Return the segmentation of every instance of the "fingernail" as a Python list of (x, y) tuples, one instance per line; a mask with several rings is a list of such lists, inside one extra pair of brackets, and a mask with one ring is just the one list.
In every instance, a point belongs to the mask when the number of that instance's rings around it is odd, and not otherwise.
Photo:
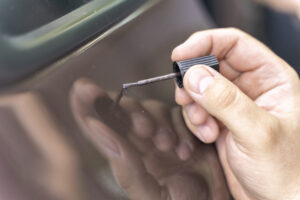
[(190, 73), (189, 80), (188, 78), (190, 88), (193, 92), (203, 94), (206, 90), (212, 81), (214, 80), (212, 76), (208, 71), (203, 68), (196, 68)]

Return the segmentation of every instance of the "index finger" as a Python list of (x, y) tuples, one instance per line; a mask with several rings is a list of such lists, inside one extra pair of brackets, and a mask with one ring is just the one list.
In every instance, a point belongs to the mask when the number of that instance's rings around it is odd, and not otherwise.
[[(227, 66), (231, 67), (233, 71), (238, 72), (245, 72), (255, 70), (255, 69), (265, 65), (280, 66), (275, 58), (279, 59), (273, 52), (260, 42), (249, 35), (237, 29), (231, 28), (226, 28), (224, 29), (215, 29), (204, 31), (198, 32), (194, 34), (186, 41), (181, 45), (174, 49), (172, 56), (172, 61), (179, 61), (212, 54), (216, 56), (220, 62), (226, 61)], [(222, 62), (220, 67), (222, 68)]]

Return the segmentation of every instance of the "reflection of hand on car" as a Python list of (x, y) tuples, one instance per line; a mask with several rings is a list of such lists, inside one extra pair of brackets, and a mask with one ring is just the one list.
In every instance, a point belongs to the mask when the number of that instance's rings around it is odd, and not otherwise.
[[(87, 80), (83, 79), (76, 82), (71, 94), (71, 98), (73, 113), (87, 137), (109, 161), (115, 175), (118, 181), (130, 198), (134, 200), (139, 199), (147, 200), (160, 199), (165, 200), (170, 199), (174, 200), (219, 199), (221, 200), (230, 199), (227, 191), (225, 182), (214, 150), (212, 146), (202, 144), (196, 141), (186, 128), (178, 108), (170, 109), (161, 103), (154, 101), (146, 101), (142, 105), (132, 99), (126, 98), (122, 99), (121, 104), (122, 108), (115, 112), (123, 117), (116, 117), (115, 122), (110, 121), (113, 119), (111, 110), (113, 102), (108, 97), (103, 90)], [(95, 106), (100, 103), (96, 109), (98, 114), (95, 116)]]

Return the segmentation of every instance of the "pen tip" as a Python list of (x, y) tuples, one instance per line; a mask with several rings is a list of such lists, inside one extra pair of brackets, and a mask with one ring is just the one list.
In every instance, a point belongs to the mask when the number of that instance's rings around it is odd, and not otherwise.
[(123, 84), (123, 89), (126, 89), (131, 87), (138, 86), (138, 83), (125, 83), (127, 84)]

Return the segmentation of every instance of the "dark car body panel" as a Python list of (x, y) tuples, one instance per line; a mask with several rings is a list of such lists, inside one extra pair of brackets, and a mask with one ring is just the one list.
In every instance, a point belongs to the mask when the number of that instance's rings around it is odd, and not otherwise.
[[(26, 78), (19, 79), (23, 76), (16, 75), (17, 79), (10, 77), (0, 77), (6, 82), (12, 80), (17, 81), (2, 89), (0, 100), (7, 103), (0, 103), (0, 118), (7, 117), (6, 123), (20, 124), (15, 126), (1, 126), (0, 132), (17, 132), (28, 137), (32, 136), (30, 131), (32, 127), (25, 127), (26, 115), (35, 117), (37, 125), (43, 121), (38, 120), (39, 113), (49, 113), (49, 123), (54, 124), (55, 130), (59, 130), (62, 134), (55, 137), (67, 146), (65, 151), (68, 156), (60, 159), (67, 160), (65, 165), (75, 166), (76, 176), (72, 182), (79, 189), (77, 199), (104, 200), (127, 199), (125, 194), (115, 180), (107, 160), (99, 154), (85, 137), (73, 116), (70, 104), (70, 92), (75, 81), (82, 77), (86, 77), (93, 81), (106, 91), (119, 91), (122, 83), (164, 74), (172, 71), (171, 53), (174, 47), (183, 42), (193, 32), (213, 27), (213, 23), (208, 16), (202, 4), (194, 0), (164, 0), (162, 1), (148, 1), (126, 18), (103, 33), (99, 34), (96, 38), (87, 42), (85, 38), (74, 46), (66, 47), (66, 52), (74, 51), (62, 57), (54, 53), (49, 60), (42, 60), (52, 64), (42, 66), (40, 62), (39, 65), (43, 67), (35, 73), (26, 73)], [(128, 95), (138, 99), (153, 98), (174, 105), (174, 83), (170, 81), (133, 90)], [(26, 169), (19, 171), (18, 175), (9, 179), (15, 179), (19, 176), (27, 178), (27, 191), (10, 199), (40, 199), (43, 194), (43, 187), (39, 187), (39, 182), (26, 176)], [(40, 157), (32, 153), (27, 155), (29, 163), (27, 168), (46, 165), (45, 156)], [(24, 140), (24, 146), (33, 151), (37, 147)], [(26, 109), (27, 105), (30, 105), (38, 110), (37, 114)], [(50, 142), (45, 151), (54, 150), (60, 146), (51, 146)], [(15, 97), (13, 103), (4, 101), (11, 97)], [(17, 191), (21, 184), (11, 184)], [(61, 197), (53, 197), (49, 194), (47, 198), (52, 199), (61, 199)], [(19, 159), (12, 156), (7, 160)], [(40, 194), (34, 194), (34, 191), (41, 191)], [(21, 124), (22, 128), (17, 128)], [(52, 62), (55, 57), (55, 62)]]
[[(45, 5), (47, 1), (42, 1), (34, 3), (34, 1), (23, 1), (15, 0), (15, 2), (7, 1), (1, 2), (0, 7), (4, 10), (0, 11), (2, 14), (0, 24), (0, 58), (0, 88), (18, 81), (44, 67), (54, 61), (62, 57), (74, 49), (80, 47), (85, 43), (108, 29), (123, 19), (143, 4), (146, 0), (115, 0), (93, 1), (72, 6), (75, 10), (68, 13), (68, 9), (65, 12), (59, 13), (54, 12), (59, 8), (55, 9)], [(51, 5), (60, 1), (54, 1), (46, 4)], [(9, 12), (5, 12), (5, 8), (8, 9), (13, 6)], [(12, 24), (23, 24), (20, 26), (15, 26)], [(36, 12), (30, 15), (29, 11)], [(41, 20), (36, 20), (33, 18), (41, 18)]]

